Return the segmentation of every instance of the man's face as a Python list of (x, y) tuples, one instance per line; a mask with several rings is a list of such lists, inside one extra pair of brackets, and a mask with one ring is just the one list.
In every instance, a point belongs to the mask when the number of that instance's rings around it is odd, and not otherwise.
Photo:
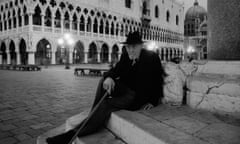
[(128, 44), (130, 45), (126, 45), (126, 49), (130, 59), (134, 59), (138, 58), (139, 55), (142, 47), (142, 44)]

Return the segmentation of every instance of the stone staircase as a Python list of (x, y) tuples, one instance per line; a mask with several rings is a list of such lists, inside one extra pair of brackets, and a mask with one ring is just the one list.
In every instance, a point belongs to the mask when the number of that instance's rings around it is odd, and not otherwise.
[[(106, 129), (102, 130), (97, 133), (77, 139), (74, 144), (144, 144), (217, 144), (221, 143), (228, 144), (239, 144), (240, 140), (240, 120), (232, 117), (222, 118), (218, 115), (206, 111), (194, 110), (187, 106), (183, 106), (179, 107), (166, 105), (161, 105), (157, 107), (148, 111), (137, 111), (139, 112), (123, 111), (115, 112), (112, 114)], [(87, 112), (78, 114), (72, 117), (67, 120), (65, 125), (55, 129), (43, 135), (38, 137), (37, 144), (45, 144), (45, 138), (53, 135), (53, 131), (55, 130), (55, 136), (58, 132), (70, 129), (76, 125), (81, 120), (87, 116)], [(231, 122), (227, 121), (227, 119), (231, 119)]]

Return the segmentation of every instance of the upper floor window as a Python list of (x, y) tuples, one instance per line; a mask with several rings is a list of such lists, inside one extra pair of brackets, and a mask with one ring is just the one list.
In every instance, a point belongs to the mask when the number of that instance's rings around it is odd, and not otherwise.
[(176, 15), (176, 25), (179, 25), (179, 17), (180, 16)]
[(125, 7), (127, 8), (131, 8), (131, 0), (125, 0)]
[(159, 10), (158, 6), (155, 6), (155, 17), (158, 18), (159, 16)]
[(170, 18), (170, 12), (168, 10), (166, 13), (166, 21), (169, 22)]

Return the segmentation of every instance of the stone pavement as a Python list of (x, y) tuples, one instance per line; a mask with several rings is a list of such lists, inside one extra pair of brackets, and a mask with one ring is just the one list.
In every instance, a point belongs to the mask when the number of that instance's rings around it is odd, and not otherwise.
[(43, 133), (64, 123), (67, 118), (81, 112), (90, 107), (94, 97), (97, 84), (100, 78), (98, 77), (77, 77), (73, 75), (74, 66), (69, 70), (65, 70), (63, 66), (52, 66), (47, 68), (43, 68), (42, 71), (36, 72), (7, 71), (3, 70), (0, 71), (0, 144), (31, 144), (36, 143), (36, 138)]

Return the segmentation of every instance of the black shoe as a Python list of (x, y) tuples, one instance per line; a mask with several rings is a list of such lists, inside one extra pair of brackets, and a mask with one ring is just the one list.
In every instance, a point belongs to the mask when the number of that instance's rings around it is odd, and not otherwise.
[(47, 138), (46, 141), (48, 144), (68, 144), (74, 135), (76, 133), (72, 130), (71, 130), (67, 132), (53, 137)]

